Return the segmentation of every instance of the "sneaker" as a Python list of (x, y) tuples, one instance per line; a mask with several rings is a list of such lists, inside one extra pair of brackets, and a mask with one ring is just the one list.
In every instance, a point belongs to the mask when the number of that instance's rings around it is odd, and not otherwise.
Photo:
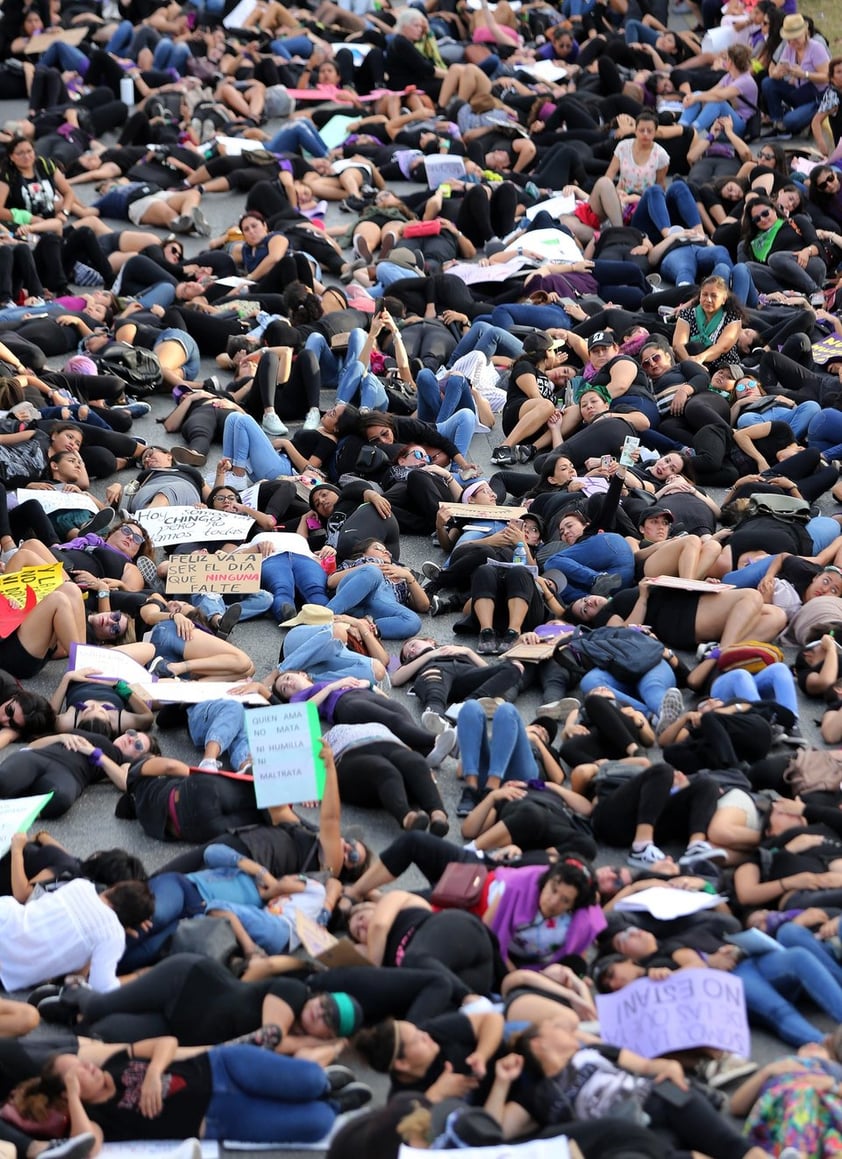
[(650, 869), (657, 863), (665, 859), (667, 855), (657, 846), (653, 842), (648, 842), (640, 849), (636, 849), (632, 848), (627, 858), (627, 865), (633, 868), (645, 869)]
[(617, 573), (600, 573), (594, 580), (591, 587), (591, 594), (599, 596), (609, 596), (620, 590), (623, 585), (622, 577)]
[(203, 758), (196, 767), (202, 770), (215, 772), (222, 768), (222, 762), (212, 758)]
[(359, 195), (366, 200), (375, 200), (378, 191), (375, 187), (369, 184), (363, 184), (359, 191)]
[(723, 1054), (722, 1056), (700, 1064), (696, 1067), (696, 1072), (706, 1085), (716, 1089), (743, 1078), (757, 1070), (758, 1064), (751, 1059), (735, 1054)]
[(662, 278), (660, 274), (652, 273), (645, 276), (645, 279), (651, 288), (656, 289), (660, 288), (662, 284)]
[(684, 705), (681, 692), (676, 688), (669, 688), (665, 693), (661, 703), (655, 727), (656, 736), (660, 736), (667, 727), (677, 721), (684, 711)]
[(706, 840), (700, 840), (689, 844), (679, 860), (679, 867), (690, 866), (699, 861), (708, 861), (712, 862), (719, 861), (723, 862), (727, 861), (727, 851), (714, 846)]
[(497, 655), (497, 637), (493, 628), (481, 629), (479, 642), (477, 648), (478, 655)]
[[(97, 1142), (96, 1138), (91, 1132), (84, 1132), (70, 1138), (50, 1143), (40, 1154), (55, 1159), (87, 1159)], [(201, 1147), (197, 1140), (191, 1140), (199, 1146), (199, 1157), (201, 1154)]]
[(264, 414), (261, 425), (263, 431), (268, 435), (274, 437), (285, 437), (289, 432), (287, 428), (276, 413), (273, 411)]
[(503, 634), (498, 643), (497, 654), (503, 654), (507, 652), (516, 645), (519, 638), (520, 632), (510, 628)]
[(459, 595), (453, 593), (449, 594), (436, 593), (430, 597), (430, 603), (429, 614), (433, 617), (461, 610), (463, 602)]
[(188, 214), (180, 214), (169, 224), (169, 228), (172, 232), (185, 234), (192, 231), (194, 227), (193, 217)]
[(554, 701), (539, 705), (537, 712), (538, 716), (546, 716), (558, 721), (566, 720), (569, 715), (574, 709), (578, 711), (581, 709), (581, 703), (576, 697), (566, 697)]
[(149, 673), (159, 679), (179, 679), (171, 670), (169, 662), (165, 660), (162, 656), (157, 656), (148, 667)]
[(324, 1068), (326, 1077), (329, 1084), (329, 1094), (332, 1095), (344, 1088), (356, 1080), (356, 1075), (349, 1067), (342, 1064), (330, 1064)]
[(695, 655), (696, 662), (702, 662), (703, 660), (716, 658), (719, 654), (718, 650), (719, 646), (717, 641), (702, 643), (698, 646)]
[(329, 1100), (339, 1114), (359, 1109), (369, 1103), (373, 1097), (372, 1088), (361, 1082), (355, 1081), (348, 1084), (336, 1092), (327, 1096)]
[(442, 762), (453, 750), (457, 737), (456, 730), (448, 725), (437, 737), (434, 746), (425, 759), (429, 768), (437, 768)]
[(485, 696), (476, 698), (476, 702), (483, 710), (488, 719), (492, 719), (497, 710), (497, 708), (506, 703), (504, 697), (494, 697)]
[(358, 196), (350, 195), (340, 202), (339, 207), (341, 212), (350, 213), (359, 213), (366, 208), (366, 202), (364, 198)]
[(242, 603), (236, 602), (229, 606), (226, 610), (220, 617), (216, 627), (216, 634), (219, 639), (227, 640), (236, 625), (239, 621), (242, 613)]
[(469, 816), (480, 800), (478, 790), (469, 786), (465, 786), (462, 791), (456, 810), (456, 814), (457, 818), (464, 818)]
[(438, 737), (449, 725), (442, 715), (431, 709), (426, 709), (422, 712), (421, 719), (422, 726)]
[(532, 461), (537, 455), (537, 449), (534, 444), (517, 444), (512, 449), (514, 456), (514, 461), (520, 463), (527, 463)]
[(492, 450), (491, 459), (492, 464), (510, 464), (517, 461), (514, 448), (505, 444), (500, 444)]
[(301, 430), (314, 430), (319, 427), (321, 420), (321, 413), (318, 407), (312, 407), (306, 413)]
[(193, 226), (195, 233), (202, 237), (211, 237), (212, 227), (198, 206), (191, 211), (191, 215)]
[(133, 420), (144, 417), (151, 412), (151, 405), (147, 402), (131, 399), (121, 408), (128, 411)]
[(204, 465), (207, 459), (206, 455), (189, 447), (179, 446), (175, 446), (171, 448), (171, 455), (174, 462), (179, 465), (185, 465), (189, 466), (200, 467)]
[(440, 578), (442, 570), (441, 566), (432, 561), (424, 561), (421, 566), (421, 572), (424, 577), (429, 580), (436, 580)]
[(79, 534), (83, 535), (88, 533), (99, 534), (109, 529), (115, 520), (115, 513), (112, 508), (108, 507), (97, 512), (85, 523), (79, 529)]

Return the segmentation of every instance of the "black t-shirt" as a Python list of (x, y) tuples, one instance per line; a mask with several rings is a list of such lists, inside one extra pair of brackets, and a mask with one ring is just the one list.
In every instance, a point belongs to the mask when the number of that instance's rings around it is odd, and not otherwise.
[(791, 583), (803, 602), (808, 587), (815, 577), (822, 573), (823, 569), (820, 565), (813, 563), (808, 560), (795, 556), (791, 556), (783, 561), (779, 570), (779, 577)]
[(513, 365), (509, 376), (506, 406), (522, 404), (528, 397), (518, 385), (518, 380), (525, 375), (533, 375), (536, 379), (541, 397), (547, 399), (555, 399), (557, 388), (546, 375), (539, 371), (533, 363), (525, 359), (521, 359)]
[[(442, 1015), (421, 1024), (420, 1028), (429, 1034), (439, 1046), (439, 1052), (423, 1076), (411, 1078), (407, 1081), (393, 1082), (391, 1094), (404, 1090), (426, 1091), (444, 1072), (446, 1064), (450, 1064), (454, 1073), (470, 1074), (471, 1070), (466, 1060), (476, 1050), (477, 1040), (473, 1026), (466, 1015), (457, 1012)], [(491, 1058), (486, 1069), (486, 1077), (471, 1096), (471, 1103), (482, 1104), (493, 1081), (495, 1059)], [(502, 1045), (499, 1053), (503, 1053)]]
[(246, 846), (252, 858), (265, 867), (277, 878), (291, 873), (310, 872), (320, 869), (318, 832), (303, 824), (283, 824), (273, 827), (257, 825), (236, 830), (237, 836)]
[(87, 1104), (86, 1109), (91, 1120), (101, 1126), (106, 1142), (140, 1139), (183, 1139), (198, 1135), (213, 1092), (210, 1064), (206, 1055), (171, 1063), (162, 1077), (163, 1106), (160, 1114), (151, 1118), (143, 1117), (139, 1108), (141, 1087), (149, 1065), (147, 1060), (131, 1059), (125, 1050), (110, 1058), (103, 1068), (114, 1080), (116, 1092), (107, 1102)]
[(64, 565), (66, 570), (71, 574), (77, 570), (86, 570), (98, 578), (121, 579), (126, 565), (132, 561), (126, 556), (112, 548), (103, 546), (84, 549), (56, 547), (51, 549), (53, 555)]
[(618, 409), (629, 409), (627, 401), (634, 398), (652, 398), (652, 392), (647, 376), (636, 360), (627, 355), (619, 354), (589, 378), (590, 385), (607, 387), (610, 382), (613, 368), (619, 364), (624, 363), (630, 364), (635, 369), (635, 376), (628, 390), (614, 400), (611, 405), (612, 412)]

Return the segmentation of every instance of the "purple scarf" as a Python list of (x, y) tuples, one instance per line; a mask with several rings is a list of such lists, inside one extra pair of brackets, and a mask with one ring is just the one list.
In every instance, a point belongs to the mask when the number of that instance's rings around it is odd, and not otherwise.
[[(536, 916), (540, 892), (538, 882), (547, 870), (545, 866), (531, 866), (522, 868), (498, 869), (494, 871), (495, 880), (505, 883), (505, 889), (492, 918), (491, 927), (498, 939), (502, 957), (507, 958), (512, 937), (518, 928), (530, 924)], [(566, 955), (583, 953), (606, 927), (606, 921), (601, 908), (595, 905), (579, 909), (573, 912), (566, 940), (551, 959), (554, 963)], [(541, 970), (546, 963), (522, 964), (519, 968)]]

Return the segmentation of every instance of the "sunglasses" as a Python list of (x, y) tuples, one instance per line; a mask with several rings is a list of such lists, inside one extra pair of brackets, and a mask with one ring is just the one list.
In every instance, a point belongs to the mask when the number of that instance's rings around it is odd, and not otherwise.
[(137, 545), (140, 545), (144, 543), (144, 534), (134, 531), (127, 527), (120, 527), (119, 530), (121, 534), (128, 538)]
[(771, 216), (774, 216), (774, 211), (769, 208), (765, 208), (761, 211), (752, 215), (752, 221), (756, 224)]
[(139, 753), (143, 752), (145, 748), (144, 739), (135, 729), (130, 728), (130, 729), (125, 730), (124, 735), (128, 737), (133, 741), (132, 746), (133, 750)]
[(641, 365), (657, 364), (663, 360), (663, 355), (659, 353), (641, 359)]
[(758, 159), (765, 160), (775, 160), (775, 154), (771, 152), (764, 152), (762, 151), (758, 153)]
[(15, 719), (15, 710), (17, 706), (17, 701), (13, 699), (5, 705), (4, 714), (8, 722), (9, 726), (15, 727), (16, 724)]
[(750, 380), (737, 384), (735, 388), (736, 393), (742, 393), (748, 390), (759, 388), (759, 383), (754, 380)]
[(819, 190), (822, 191), (826, 190), (832, 187), (836, 180), (835, 174), (828, 174), (823, 180), (816, 183)]
[(421, 461), (429, 463), (430, 459), (428, 455), (424, 452), (420, 450), (415, 450), (411, 453), (411, 457), (418, 461)]
[(109, 615), (106, 625), (109, 635), (116, 636), (122, 633), (122, 613), (118, 611), (112, 611)]

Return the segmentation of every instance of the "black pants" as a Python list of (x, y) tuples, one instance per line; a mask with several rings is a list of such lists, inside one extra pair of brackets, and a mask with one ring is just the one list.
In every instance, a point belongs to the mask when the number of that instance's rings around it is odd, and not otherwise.
[(686, 840), (688, 833), (706, 832), (719, 795), (719, 787), (711, 777), (695, 776), (686, 788), (672, 794), (674, 769), (671, 765), (660, 761), (614, 791), (606, 798), (597, 798), (592, 815), (594, 833), (598, 840), (617, 846), (629, 845), (633, 840), (636, 827), (641, 824), (654, 826), (656, 840)]
[(579, 1121), (546, 1127), (538, 1133), (537, 1138), (552, 1138), (562, 1134), (577, 1143), (586, 1159), (660, 1159), (676, 1159), (676, 1153), (655, 1132), (620, 1118), (604, 1118), (594, 1121)]
[(396, 742), (380, 741), (350, 748), (337, 759), (338, 782), (341, 800), (364, 807), (381, 807), (400, 824), (413, 806), (428, 812), (444, 811), (442, 800), (424, 757)]
[(689, 775), (706, 768), (723, 769), (738, 767), (743, 760), (751, 762), (761, 760), (768, 753), (772, 740), (772, 730), (768, 722), (757, 713), (748, 712), (726, 715), (710, 712), (702, 714), (698, 728), (694, 728), (687, 740), (665, 746), (663, 758)]
[(19, 292), (25, 289), (28, 296), (40, 296), (43, 290), (30, 247), (25, 243), (5, 245), (0, 248), (0, 301), (16, 301)]
[[(239, 827), (262, 823), (266, 816), (256, 805), (253, 785), (249, 782), (241, 784), (229, 778), (192, 776), (184, 779), (179, 788), (179, 799), (176, 810), (182, 840), (197, 843), (206, 841)], [(154, 825), (152, 835), (157, 836), (160, 826)]]
[(3, 763), (2, 784), (2, 794), (5, 799), (52, 792), (52, 796), (41, 812), (45, 819), (57, 818), (66, 813), (82, 793), (88, 782), (81, 780), (69, 769), (57, 763), (53, 754), (47, 750), (31, 750), (13, 752)]
[(240, 404), (253, 417), (259, 421), (267, 407), (273, 407), (282, 419), (302, 419), (308, 410), (319, 405), (321, 386), (320, 371), (317, 356), (311, 351), (301, 351), (293, 364), (290, 376), (285, 383), (278, 383), (279, 357), (269, 350), (261, 358), (256, 369), (251, 389)]
[(776, 350), (763, 352), (758, 367), (758, 376), (764, 385), (785, 384), (788, 394), (800, 401), (822, 401), (825, 394), (839, 391), (839, 379), (835, 376), (815, 368), (810, 357), (807, 363)]
[(553, 795), (547, 792), (531, 793), (524, 799), (503, 802), (497, 814), (498, 819), (506, 825), (512, 842), (523, 850), (538, 850), (556, 847), (566, 855), (576, 855), (591, 861), (597, 854), (597, 846), (586, 825), (579, 825)]
[(628, 755), (630, 745), (637, 745), (640, 741), (639, 733), (630, 719), (617, 709), (616, 702), (602, 696), (590, 695), (585, 698), (584, 708), (591, 730), (587, 736), (576, 736), (563, 743), (559, 750), (562, 757), (571, 766), (604, 758), (620, 759)]
[(479, 668), (470, 661), (455, 659), (444, 659), (439, 662), (431, 661), (414, 680), (412, 689), (422, 707), (442, 714), (448, 704), (485, 696), (501, 696), (513, 702), (522, 683), (522, 673), (512, 662), (504, 661)]
[(198, 452), (207, 455), (213, 442), (221, 444), (225, 419), (230, 412), (212, 405), (210, 401), (193, 403), (182, 423), (179, 432), (184, 442)]
[(434, 530), (440, 502), (449, 502), (451, 498), (447, 485), (442, 477), (419, 470), (411, 470), (405, 480), (392, 484), (384, 493), (392, 506), (392, 512), (402, 533), (414, 535), (430, 535)]
[(644, 1105), (645, 1112), (650, 1115), (652, 1128), (666, 1128), (675, 1138), (679, 1145), (700, 1150), (714, 1159), (741, 1159), (752, 1145), (719, 1113), (703, 1095), (691, 1090), (688, 1100), (680, 1106), (675, 1106), (659, 1096), (656, 1085)]
[[(458, 1008), (471, 991), (456, 975), (434, 970), (404, 968), (400, 970), (362, 966), (333, 968), (313, 975), (307, 980), (309, 989), (316, 992), (343, 992), (351, 994), (362, 1005), (366, 1025), (372, 1025), (388, 1017), (408, 1020), (417, 1024)], [(442, 840), (433, 836), (433, 842)]]
[(476, 863), (483, 861), (482, 856), (459, 845), (426, 832), (410, 832), (402, 834), (391, 842), (380, 854), (380, 860), (391, 875), (397, 879), (414, 865), (432, 886), (437, 882), (451, 862)]
[(337, 541), (337, 558), (339, 562), (349, 559), (363, 541), (374, 538), (379, 539), (390, 552), (395, 562), (399, 562), (401, 545), (400, 536), (401, 529), (394, 513), (383, 519), (370, 504), (364, 503), (352, 512), (344, 522)]
[(546, 608), (531, 573), (524, 567), (497, 567), (492, 564), (484, 564), (475, 571), (471, 587), (472, 606), (476, 600), (489, 599), (494, 602), (494, 628), (503, 632), (510, 626), (509, 601), (518, 600), (525, 602), (528, 608), (523, 624), (523, 631), (531, 631), (546, 619)]
[(7, 493), (4, 488), (0, 488), (0, 537), (11, 537), (18, 543), (21, 539), (32, 538), (39, 539), (48, 546), (60, 542), (54, 528), (41, 505), (35, 500), (28, 500), (9, 511)]
[(334, 712), (334, 721), (339, 724), (359, 724), (371, 722), (378, 722), (386, 725), (394, 735), (412, 749), (423, 754), (429, 753), (434, 744), (434, 737), (428, 730), (417, 724), (403, 704), (371, 691), (353, 689), (346, 692), (338, 699)]
[(448, 970), (457, 976), (474, 994), (487, 994), (494, 990), (500, 968), (499, 957), (492, 935), (479, 918), (469, 912), (453, 909), (434, 914), (417, 928), (401, 961), (401, 966), (419, 969)]

